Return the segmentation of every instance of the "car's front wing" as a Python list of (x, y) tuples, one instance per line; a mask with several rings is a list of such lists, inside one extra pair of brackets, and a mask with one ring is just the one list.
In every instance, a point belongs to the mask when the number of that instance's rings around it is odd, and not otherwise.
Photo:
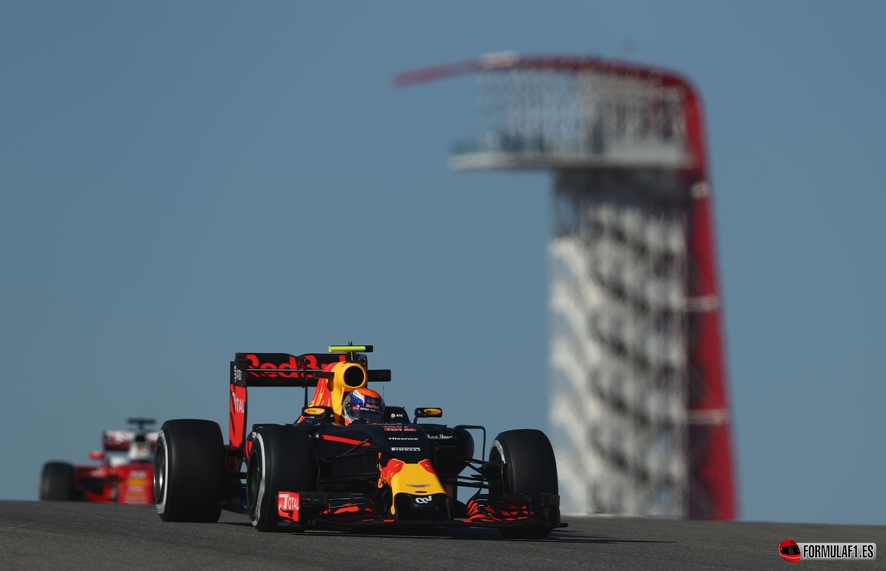
[(466, 507), (467, 517), (440, 519), (416, 519), (393, 516), (377, 512), (371, 500), (363, 494), (349, 493), (297, 492), (281, 491), (278, 495), (279, 526), (294, 525), (304, 529), (315, 528), (350, 530), (379, 527), (392, 528), (473, 527), (487, 527), (494, 528), (527, 526), (543, 522), (556, 527), (559, 523), (559, 496), (555, 494), (507, 495), (479, 494), (469, 500)]

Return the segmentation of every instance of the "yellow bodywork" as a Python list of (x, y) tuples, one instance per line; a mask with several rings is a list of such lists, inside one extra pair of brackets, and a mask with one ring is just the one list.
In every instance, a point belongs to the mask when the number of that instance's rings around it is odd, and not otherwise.
[[(392, 497), (396, 498), (398, 494), (404, 494), (426, 496), (446, 493), (431, 465), (429, 460), (424, 460), (419, 463), (405, 463), (393, 458), (381, 471), (381, 477), (379, 483), (379, 487), (386, 484), (391, 488)], [(396, 514), (395, 505), (391, 505), (391, 512)]]

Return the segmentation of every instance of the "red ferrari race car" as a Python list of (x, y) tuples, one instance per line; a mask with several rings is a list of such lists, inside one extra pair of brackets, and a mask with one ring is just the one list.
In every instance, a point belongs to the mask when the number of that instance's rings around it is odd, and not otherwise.
[(110, 430), (102, 432), (103, 451), (90, 452), (90, 460), (102, 461), (101, 465), (75, 466), (69, 463), (55, 461), (44, 464), (41, 475), (39, 494), (39, 500), (74, 501), (131, 504), (153, 504), (153, 458), (158, 432), (148, 432), (145, 427), (155, 423), (154, 419), (132, 418), (126, 421), (136, 427), (128, 430)]
[[(560, 525), (557, 467), (551, 443), (542, 431), (526, 429), (505, 431), (495, 438), (485, 459), (486, 433), (482, 426), (468, 425), (450, 426), (434, 421), (442, 415), (440, 408), (417, 408), (411, 422), (404, 407), (386, 406), (379, 394), (367, 387), (367, 383), (391, 381), (391, 370), (368, 369), (367, 356), (373, 346), (329, 346), (329, 352), (298, 355), (275, 353), (238, 353), (230, 365), (230, 417), (228, 441), (225, 445), (219, 424), (206, 420), (168, 420), (160, 428), (154, 462), (154, 486), (157, 511), (164, 521), (217, 522), (222, 509), (247, 514), (257, 531), (302, 531), (316, 528), (349, 531), (373, 529), (403, 529), (476, 526), (496, 528), (507, 538), (541, 538)], [(249, 387), (304, 387), (304, 399), (297, 418), (286, 424), (260, 423), (246, 429)], [(482, 434), (483, 447), (476, 459), (473, 434)], [(465, 502), (458, 500), (458, 488), (474, 492)], [(308, 387), (315, 387), (309, 404)]]

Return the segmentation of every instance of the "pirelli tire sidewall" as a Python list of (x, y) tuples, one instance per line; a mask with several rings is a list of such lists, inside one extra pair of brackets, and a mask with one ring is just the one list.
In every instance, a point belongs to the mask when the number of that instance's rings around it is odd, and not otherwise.
[(160, 516), (165, 521), (194, 522), (217, 522), (220, 516), (219, 504), (222, 500), (225, 482), (224, 449), (222, 432), (218, 424), (212, 421), (193, 419), (180, 419), (165, 422), (158, 433), (154, 462), (154, 489), (155, 505)]
[[(520, 429), (502, 432), (493, 440), (490, 456), (490, 462), (502, 462), (501, 484), (492, 493), (517, 494), (558, 494), (558, 478), (555, 455), (549, 440), (542, 431), (531, 429)], [(547, 514), (544, 521), (529, 527), (507, 528), (500, 528), (500, 532), (508, 539), (530, 539), (548, 536), (559, 520), (559, 513)]]
[(250, 519), (254, 527), (259, 531), (304, 531), (300, 525), (278, 525), (279, 520), (277, 496), (279, 491), (300, 492), (309, 492), (317, 490), (317, 466), (311, 441), (308, 433), (303, 427), (288, 425), (276, 425), (270, 424), (259, 427), (253, 440), (247, 467), (247, 506)]

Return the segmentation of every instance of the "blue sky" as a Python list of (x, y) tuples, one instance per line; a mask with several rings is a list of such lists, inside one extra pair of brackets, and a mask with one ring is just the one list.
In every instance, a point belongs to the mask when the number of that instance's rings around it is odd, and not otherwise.
[[(475, 78), (465, 77), (399, 90), (390, 81), (398, 72), (504, 51), (622, 58), (679, 71), (694, 82), (704, 99), (715, 203), (742, 520), (886, 525), (886, 493), (883, 489), (886, 382), (883, 215), (886, 198), (882, 161), (886, 120), (882, 2), (512, 2), (429, 3), (9, 2), (0, 4), (0, 361), (3, 375), (0, 499), (35, 499), (40, 466), (49, 458), (84, 462), (105, 428), (121, 428), (127, 416), (210, 418), (226, 426), (228, 362), (236, 351), (307, 352), (350, 341), (375, 344), (372, 365), (394, 369), (394, 382), (384, 388), (389, 404), (443, 407), (448, 423), (485, 423), (490, 434), (517, 427), (547, 428), (547, 283), (545, 245), (550, 233), (549, 173), (457, 173), (445, 167), (451, 143), (476, 133)], [(251, 393), (251, 420), (288, 421), (296, 417), (300, 396), (260, 389)]]

